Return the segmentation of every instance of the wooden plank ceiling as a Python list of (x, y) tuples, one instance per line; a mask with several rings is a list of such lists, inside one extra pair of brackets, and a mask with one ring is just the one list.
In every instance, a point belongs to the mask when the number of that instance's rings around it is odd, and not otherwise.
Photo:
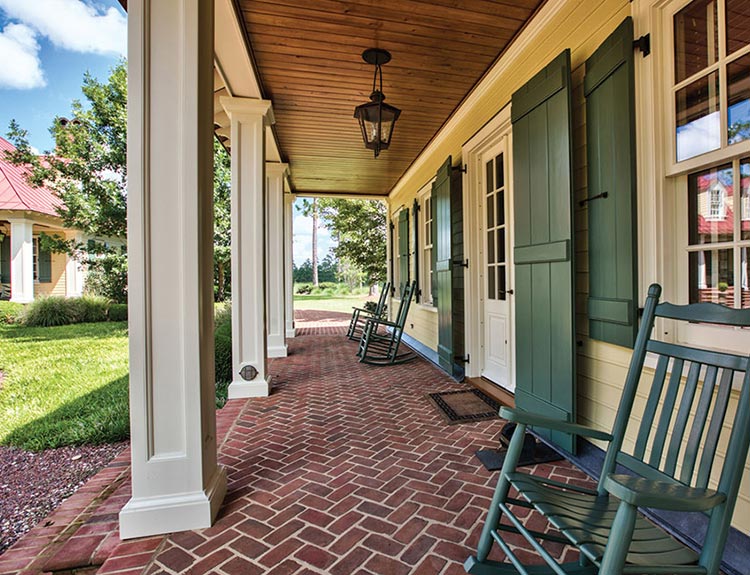
[[(283, 158), (290, 163), (292, 188), (298, 193), (329, 193), (387, 195), (395, 183), (544, 0), (308, 0), (238, 0), (265, 97), (271, 99), (276, 120), (275, 130)], [(376, 159), (364, 146), (353, 109), (369, 100), (375, 68), (361, 60), (363, 50), (374, 47), (386, 49), (392, 54), (392, 61), (383, 67), (383, 90), (387, 102), (403, 110), (393, 133), (392, 145)]]

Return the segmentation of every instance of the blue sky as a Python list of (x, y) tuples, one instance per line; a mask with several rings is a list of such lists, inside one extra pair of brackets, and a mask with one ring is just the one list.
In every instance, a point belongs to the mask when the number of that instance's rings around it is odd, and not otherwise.
[(82, 99), (80, 88), (86, 70), (102, 81), (108, 77), (109, 71), (126, 53), (126, 15), (116, 0), (0, 0), (0, 111), (0, 134), (5, 137), (11, 119), (16, 119), (22, 127), (28, 131), (30, 143), (40, 151), (50, 150), (53, 144), (48, 130), (55, 116), (68, 116), (73, 99)]
[[(294, 232), (293, 245), (293, 257), (294, 261), (297, 266), (301, 265), (306, 259), (312, 259), (312, 218), (304, 216), (301, 211), (302, 209), (302, 198), (298, 198), (294, 204), (294, 215), (293, 228)], [(327, 229), (319, 224), (318, 235), (318, 255), (319, 263), (325, 257), (334, 244)]]

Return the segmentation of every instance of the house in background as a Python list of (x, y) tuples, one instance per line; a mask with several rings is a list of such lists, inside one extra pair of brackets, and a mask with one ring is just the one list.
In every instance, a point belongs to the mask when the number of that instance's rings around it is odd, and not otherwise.
[(49, 252), (40, 249), (39, 238), (40, 233), (62, 236), (68, 239), (81, 238), (80, 232), (65, 228), (56, 210), (61, 201), (50, 189), (33, 187), (26, 180), (26, 168), (14, 165), (4, 158), (6, 153), (15, 149), (11, 143), (0, 136), (0, 298), (26, 304), (41, 295), (80, 296), (83, 290), (84, 270), (76, 261), (63, 254)]

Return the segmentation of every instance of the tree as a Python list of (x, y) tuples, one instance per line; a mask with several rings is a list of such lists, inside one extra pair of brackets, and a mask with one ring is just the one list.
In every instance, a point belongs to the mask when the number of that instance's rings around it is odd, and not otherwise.
[(386, 260), (386, 206), (380, 201), (324, 198), (319, 200), (319, 210), (324, 224), (338, 240), (338, 245), (332, 249), (338, 259), (350, 262), (364, 274), (368, 284), (384, 281), (387, 275)]
[(215, 269), (214, 278), (215, 297), (216, 301), (225, 301), (227, 293), (227, 287), (231, 285), (230, 273), (231, 253), (231, 162), (230, 157), (218, 141), (214, 139), (214, 188), (213, 192), (214, 208), (214, 265)]
[(293, 263), (293, 281), (296, 283), (308, 283), (312, 282), (312, 264), (309, 258), (299, 266)]
[(126, 213), (127, 209), (126, 190), (127, 78), (125, 61), (121, 61), (113, 68), (107, 81), (102, 83), (88, 73), (84, 76), (82, 91), (87, 101), (86, 106), (79, 101), (73, 101), (70, 120), (57, 116), (50, 130), (55, 142), (55, 150), (37, 157), (29, 144), (26, 132), (15, 121), (11, 122), (8, 137), (18, 149), (7, 156), (11, 162), (30, 166), (29, 182), (36, 186), (47, 186), (64, 202), (57, 210), (65, 227), (77, 229), (92, 239), (82, 242), (46, 235), (39, 236), (44, 249), (65, 253), (88, 266), (87, 288), (118, 302), (127, 301)]
[(302, 204), (302, 212), (304, 216), (312, 218), (312, 260), (311, 264), (312, 268), (312, 282), (314, 286), (319, 286), (318, 267), (318, 256), (317, 258), (318, 244), (319, 206), (320, 205), (316, 197), (311, 200), (303, 199)]
[(318, 267), (318, 274), (320, 282), (337, 282), (338, 278), (338, 263), (333, 252), (328, 252)]

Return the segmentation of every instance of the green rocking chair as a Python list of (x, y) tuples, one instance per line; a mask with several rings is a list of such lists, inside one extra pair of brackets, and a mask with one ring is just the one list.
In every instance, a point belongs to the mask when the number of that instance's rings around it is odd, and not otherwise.
[[(750, 396), (749, 357), (661, 342), (650, 338), (655, 318), (750, 327), (750, 310), (735, 310), (709, 303), (680, 306), (657, 302), (662, 290), (657, 284), (651, 285), (612, 433), (608, 433), (503, 407), (499, 416), (517, 423), (475, 556), (470, 557), (464, 565), (467, 573), (481, 575), (599, 574), (604, 575), (639, 574), (718, 574), (750, 442)], [(516, 466), (527, 424), (609, 442), (597, 489), (586, 489), (517, 471)], [(708, 527), (702, 548), (697, 552), (665, 533), (638, 513), (638, 507), (681, 512), (702, 512), (708, 514)], [(545, 564), (525, 566), (502, 537), (501, 532), (520, 533)], [(542, 514), (556, 531), (535, 532), (523, 525), (511, 508), (518, 507), (531, 508)], [(540, 539), (576, 546), (580, 554), (577, 562), (560, 564), (541, 546)], [(645, 401), (635, 401), (646, 353), (656, 357), (655, 372)], [(487, 560), (494, 542), (506, 555), (510, 563)], [(624, 439), (628, 426), (638, 431), (632, 449), (625, 450)], [(734, 379), (742, 380), (736, 401), (732, 399)], [(511, 486), (520, 494), (519, 498), (508, 497)], [(620, 474), (617, 465), (627, 468), (628, 474)], [(724, 458), (716, 456), (719, 444)], [(730, 413), (731, 427), (725, 424)]]
[(363, 330), (367, 320), (371, 318), (382, 318), (385, 312), (389, 295), (391, 290), (391, 282), (386, 282), (383, 286), (379, 299), (374, 310), (369, 310), (364, 308), (354, 307), (347, 334), (348, 339), (353, 340), (360, 340), (362, 335)]
[(412, 298), (416, 289), (416, 281), (407, 285), (402, 296), (400, 306), (394, 322), (376, 318), (370, 318), (366, 321), (360, 341), (358, 354), (360, 362), (375, 365), (388, 365), (404, 363), (415, 358), (416, 354), (411, 351), (401, 352), (400, 347), (403, 331)]

